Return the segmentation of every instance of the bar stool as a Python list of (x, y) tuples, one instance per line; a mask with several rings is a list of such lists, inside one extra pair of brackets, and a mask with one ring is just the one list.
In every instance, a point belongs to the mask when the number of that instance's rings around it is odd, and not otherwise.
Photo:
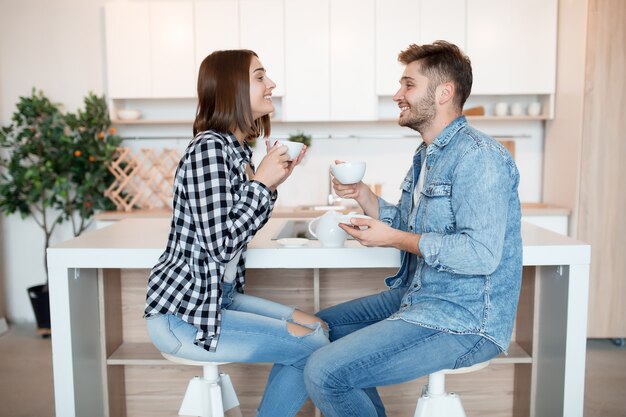
[[(219, 373), (218, 366), (230, 363), (228, 362), (212, 362), (196, 361), (182, 358), (161, 352), (162, 357), (170, 361), (179, 364), (203, 367), (203, 377), (194, 376), (189, 383), (178, 414), (185, 416), (212, 417), (225, 417), (225, 412), (239, 406), (239, 402), (229, 376), (225, 373)], [(238, 408), (227, 414), (233, 417), (242, 416)]]
[(418, 400), (414, 417), (467, 417), (461, 403), (460, 397), (453, 392), (447, 393), (445, 390), (445, 375), (467, 373), (477, 371), (486, 367), (489, 365), (489, 361), (487, 361), (467, 367), (455, 369), (446, 369), (433, 373), (428, 376), (428, 383), (423, 389), (421, 397)]

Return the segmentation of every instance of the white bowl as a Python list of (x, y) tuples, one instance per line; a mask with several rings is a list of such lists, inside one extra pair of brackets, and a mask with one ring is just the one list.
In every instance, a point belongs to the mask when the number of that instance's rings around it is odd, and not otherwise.
[(117, 115), (119, 119), (124, 120), (136, 120), (140, 118), (141, 114), (140, 110), (136, 109), (121, 109), (117, 110)]
[(288, 147), (289, 161), (291, 161), (297, 158), (301, 151), (303, 147), (303, 143), (281, 140), (276, 140), (272, 143), (275, 144), (277, 141), (282, 147), (283, 145)]
[(345, 184), (353, 184), (357, 183), (363, 179), (366, 167), (366, 162), (344, 162), (339, 164), (332, 164), (330, 168), (333, 175), (340, 183)]

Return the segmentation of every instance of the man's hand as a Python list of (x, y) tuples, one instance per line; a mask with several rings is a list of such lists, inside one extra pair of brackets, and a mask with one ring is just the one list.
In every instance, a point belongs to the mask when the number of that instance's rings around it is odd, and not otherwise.
[[(393, 228), (379, 220), (359, 218), (351, 218), (352, 227), (341, 223), (340, 222), (339, 226), (362, 245), (369, 247), (394, 247), (398, 249), (414, 253), (421, 257), (418, 244), (421, 235), (413, 233), (404, 232)], [(366, 226), (366, 229), (361, 230), (359, 226)]]

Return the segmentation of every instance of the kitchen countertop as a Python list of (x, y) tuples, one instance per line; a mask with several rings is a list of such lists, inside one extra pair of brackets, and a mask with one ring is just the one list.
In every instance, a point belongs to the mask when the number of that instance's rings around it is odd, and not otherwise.
[[(166, 208), (158, 209), (141, 209), (128, 212), (122, 211), (106, 211), (100, 212), (95, 215), (95, 219), (99, 221), (117, 221), (130, 218), (171, 218), (171, 210)], [(556, 206), (542, 203), (522, 203), (522, 216), (569, 216), (570, 210), (566, 208)], [(323, 214), (324, 210), (316, 210), (309, 208), (315, 206), (300, 206), (296, 207), (286, 206), (276, 206), (272, 214), (273, 218), (290, 218), (294, 217), (301, 218), (311, 218), (319, 216)], [(361, 211), (356, 207), (350, 207), (342, 210), (346, 212), (355, 211)]]

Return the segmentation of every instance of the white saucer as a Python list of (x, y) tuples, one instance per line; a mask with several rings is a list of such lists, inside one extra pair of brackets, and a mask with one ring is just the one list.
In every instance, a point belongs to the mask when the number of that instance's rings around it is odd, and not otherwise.
[(294, 248), (306, 246), (308, 245), (309, 240), (304, 238), (285, 238), (281, 239), (278, 239), (276, 242), (280, 245), (286, 248)]

